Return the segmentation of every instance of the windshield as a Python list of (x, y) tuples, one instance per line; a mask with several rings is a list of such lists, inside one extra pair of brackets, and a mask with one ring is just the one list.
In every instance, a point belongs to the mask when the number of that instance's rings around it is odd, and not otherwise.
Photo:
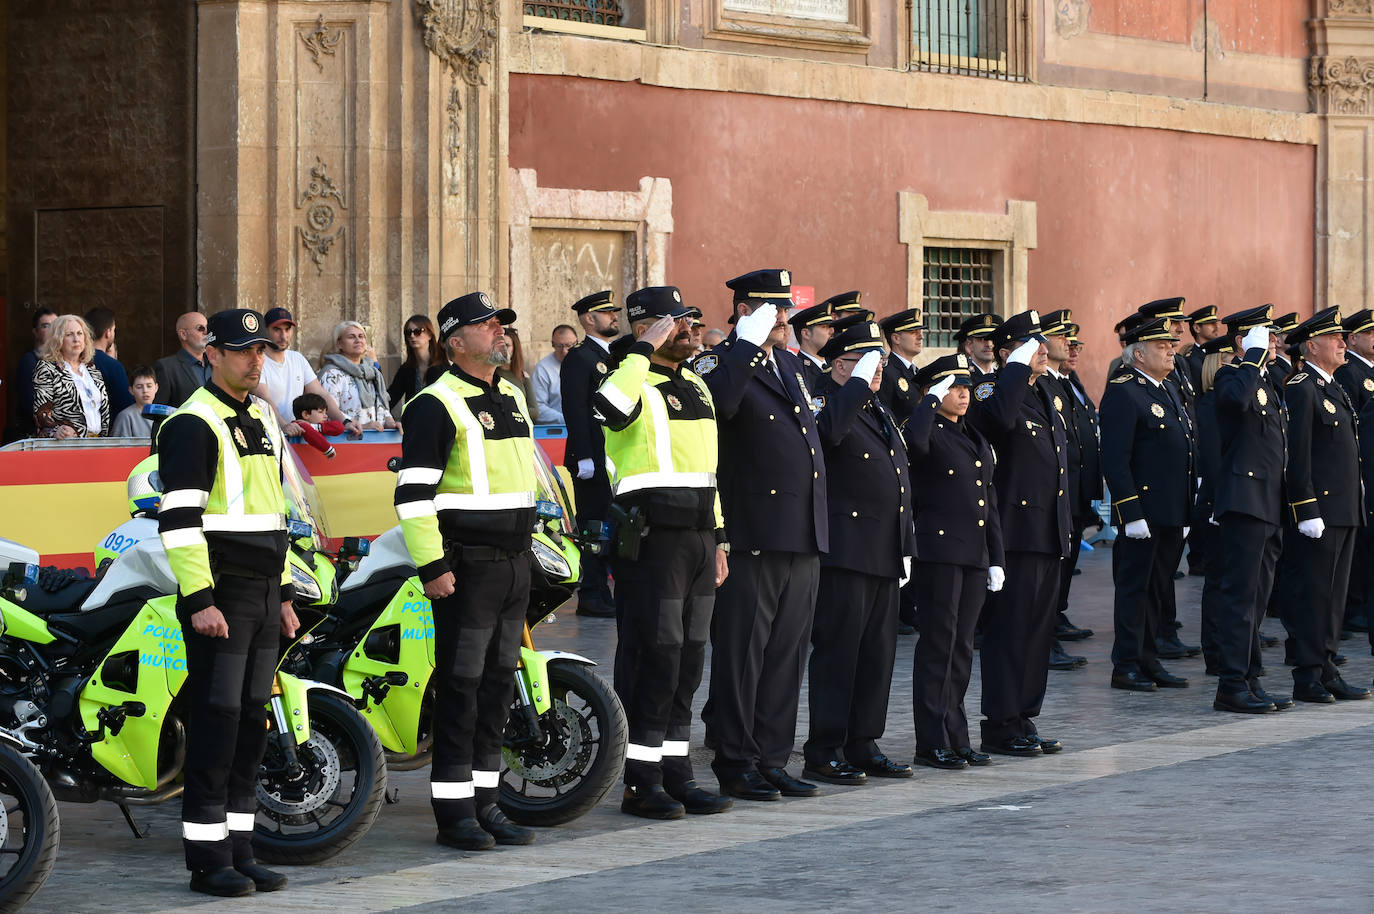
[(322, 549), (326, 520), (322, 500), (314, 481), (296, 454), (294, 447), (284, 448), (285, 456), (282, 462), (284, 479), (283, 488), (288, 502), (291, 519), (311, 524), (314, 548)]
[(569, 533), (575, 532), (574, 513), (572, 509), (572, 501), (568, 496), (561, 477), (552, 466), (547, 455), (541, 447), (535, 447), (535, 466), (539, 490), (538, 498), (556, 503), (563, 511), (563, 518), (560, 525), (562, 530)]

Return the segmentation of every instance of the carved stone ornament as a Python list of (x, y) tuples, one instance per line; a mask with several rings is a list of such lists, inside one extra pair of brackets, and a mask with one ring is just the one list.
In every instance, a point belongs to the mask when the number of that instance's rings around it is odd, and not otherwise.
[(323, 73), (324, 67), (321, 56), (335, 56), (337, 49), (343, 38), (343, 30), (330, 31), (326, 26), (323, 13), (317, 19), (313, 30), (309, 32), (301, 32), (300, 36), (303, 42), (312, 55), (313, 61), (319, 70)]
[(447, 149), (449, 168), (449, 176), (447, 191), (451, 196), (461, 193), (461, 118), (462, 106), (457, 82), (454, 78), (450, 83), (449, 99), (447, 105), (449, 138), (447, 144)]
[(316, 163), (310, 170), (310, 179), (296, 207), (306, 209), (306, 226), (297, 226), (299, 235), (319, 274), (323, 274), (323, 262), (331, 247), (344, 236), (346, 226), (340, 225), (334, 230), (337, 217), (331, 200), (336, 202), (341, 209), (347, 208), (342, 194), (333, 180), (328, 175), (326, 165), (317, 156)]
[(499, 0), (415, 0), (417, 14), (423, 33), (424, 43), (443, 63), (470, 85), (484, 84), (485, 80), (480, 71), (483, 64), (489, 61), (498, 35), (499, 13)]
[(1313, 94), (1314, 107), (1320, 114), (1371, 115), (1371, 91), (1374, 87), (1374, 58), (1359, 58), (1351, 56), (1343, 58), (1312, 58), (1310, 65), (1309, 86)]
[(1055, 25), (1057, 34), (1063, 38), (1072, 38), (1084, 33), (1087, 29), (1091, 10), (1088, 0), (1055, 0)]
[(1368, 15), (1374, 14), (1374, 0), (1328, 0), (1327, 7), (1327, 14), (1333, 16), (1345, 16)]

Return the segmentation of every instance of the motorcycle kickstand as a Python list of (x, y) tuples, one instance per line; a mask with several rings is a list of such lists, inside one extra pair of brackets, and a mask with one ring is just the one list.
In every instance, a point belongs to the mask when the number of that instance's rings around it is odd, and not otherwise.
[(141, 828), (133, 817), (130, 808), (124, 804), (117, 804), (127, 824), (133, 833), (135, 839), (143, 839), (147, 837), (149, 833), (149, 829)]
[(384, 801), (386, 805), (395, 805), (399, 803), (399, 799), (400, 787), (389, 787), (384, 793)]

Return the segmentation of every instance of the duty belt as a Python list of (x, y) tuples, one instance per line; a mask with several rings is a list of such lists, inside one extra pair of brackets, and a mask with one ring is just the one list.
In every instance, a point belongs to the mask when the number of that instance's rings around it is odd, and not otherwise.
[(510, 560), (520, 557), (525, 553), (518, 551), (511, 551), (489, 546), (475, 546), (454, 543), (445, 545), (445, 555), (462, 562), (492, 562)]

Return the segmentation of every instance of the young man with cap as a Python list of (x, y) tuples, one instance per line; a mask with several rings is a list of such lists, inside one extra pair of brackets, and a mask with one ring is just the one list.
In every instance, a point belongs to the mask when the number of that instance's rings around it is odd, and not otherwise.
[(1280, 391), (1272, 386), (1264, 367), (1271, 355), (1272, 306), (1266, 305), (1230, 315), (1224, 320), (1233, 350), (1244, 353), (1243, 358), (1220, 365), (1213, 381), (1219, 453), (1218, 465), (1207, 486), (1211, 495), (1209, 525), (1214, 517), (1220, 533), (1212, 547), (1221, 550), (1220, 591), (1208, 621), (1215, 640), (1215, 663), (1218, 681), (1215, 710), (1255, 714), (1292, 707), (1291, 698), (1269, 695), (1259, 683), (1262, 662), (1259, 628), (1267, 606), (1282, 545), (1283, 473), (1286, 448), (1285, 419)]
[(992, 335), (1002, 366), (994, 378), (983, 378), (975, 385), (968, 420), (989, 442), (997, 454), (994, 476), (1004, 541), (1006, 586), (986, 600), (982, 616), (982, 751), (1017, 756), (1033, 756), (1061, 751), (1060, 741), (1039, 736), (1035, 722), (1045, 695), (1058, 596), (1060, 562), (1068, 555), (1072, 523), (1066, 480), (1066, 426), (1043, 379), (1049, 364), (1037, 312), (1029, 311), (1010, 316)]
[(917, 382), (927, 392), (903, 429), (910, 459), (916, 524), (916, 563), (912, 573), (916, 584), (920, 635), (916, 645), (913, 672), (914, 715), (917, 747), (914, 762), (939, 769), (958, 769), (991, 763), (990, 755), (972, 749), (964, 703), (971, 675), (976, 623), (988, 592), (999, 592), (1005, 581), (1003, 543), (994, 482), (995, 459), (990, 443), (964, 419), (970, 404), (970, 360), (963, 353), (936, 359), (917, 373)]
[(803, 375), (807, 392), (814, 394), (826, 372), (826, 360), (819, 354), (832, 337), (831, 314), (831, 305), (827, 302), (794, 312), (788, 319), (798, 344), (798, 352), (803, 368)]
[[(1374, 312), (1364, 308), (1345, 319), (1342, 324), (1347, 347), (1345, 363), (1336, 369), (1334, 377), (1344, 389), (1358, 416), (1368, 415), (1374, 400)], [(1369, 608), (1374, 592), (1374, 577), (1368, 569), (1374, 557), (1370, 529), (1366, 524), (1357, 530), (1343, 631), (1354, 633), (1369, 631)], [(1374, 468), (1361, 463), (1367, 493), (1374, 480)], [(1374, 427), (1365, 426), (1364, 437), (1374, 436)]]
[(324, 399), (330, 420), (342, 423), (351, 437), (361, 437), (362, 433), (355, 423), (345, 418), (333, 397), (326, 391), (306, 358), (299, 352), (291, 349), (296, 325), (289, 309), (275, 307), (267, 311), (264, 317), (268, 333), (277, 347), (269, 350), (263, 366), (260, 383), (254, 394), (266, 400), (273, 408), (277, 422), (286, 436), (302, 435), (301, 427), (294, 421), (293, 404), (296, 398), (306, 393), (318, 394)]
[(904, 422), (919, 401), (919, 394), (914, 384), (916, 367), (914, 361), (923, 349), (923, 321), (920, 309), (909, 309), (882, 319), (879, 324), (891, 352), (883, 371), (879, 398), (900, 422)]
[[(619, 310), (613, 291), (605, 290), (584, 297), (572, 305), (585, 334), (581, 343), (570, 350), (563, 360), (559, 370), (563, 417), (568, 432), (564, 464), (572, 474), (580, 528), (585, 531), (606, 521), (611, 499), (611, 491), (606, 467), (603, 430), (593, 413), (593, 398), (596, 391), (616, 364), (608, 346), (619, 333)], [(584, 553), (576, 614), (597, 617), (615, 617), (615, 605), (609, 582), (609, 567), (602, 556)]]
[(819, 578), (819, 554), (829, 550), (825, 464), (822, 445), (806, 394), (800, 360), (784, 348), (787, 330), (783, 312), (790, 300), (790, 272), (768, 268), (729, 280), (737, 323), (733, 336), (695, 359), (694, 370), (705, 379), (716, 405), (720, 442), (719, 487), (730, 545), (730, 574), (718, 593), (712, 633), (712, 664), (709, 699), (703, 713), (707, 746), (716, 750), (712, 766), (725, 794), (751, 800), (776, 800), (780, 795), (815, 796), (819, 788), (791, 777), (784, 768), (794, 746), (797, 714)]
[(516, 318), (512, 309), (496, 309), (485, 292), (473, 292), (446, 303), (437, 316), (438, 336), (449, 356), (450, 368), (404, 405), (405, 431), (394, 499), (406, 545), (432, 607), (434, 660), (433, 759), (430, 774), (431, 800), (438, 828), (437, 843), (464, 850), (484, 850), (500, 844), (521, 845), (534, 841), (534, 833), (509, 821), (497, 805), (504, 731), (518, 667), (530, 587), (529, 547), (536, 518), (535, 448), (529, 411), (520, 387), (494, 373), (510, 362), (511, 344), (504, 327)]
[(914, 548), (909, 467), (897, 420), (877, 398), (884, 342), (876, 325), (864, 322), (833, 338), (823, 351), (832, 369), (816, 392), (817, 418), (827, 468), (830, 551), (822, 556), (809, 666), (810, 728), (804, 747), (804, 777), (836, 784), (863, 784), (868, 777), (903, 778), (912, 776), (911, 766), (891, 761), (876, 744), (884, 732), (896, 650), (898, 587), (909, 575)]
[(262, 317), (255, 311), (237, 308), (210, 316), (204, 338), (212, 375), (158, 428), (157, 447), (162, 487), (159, 532), (178, 585), (177, 612), (186, 649), (187, 740), (182, 815), (183, 844), (192, 891), (233, 897), (285, 887), (287, 878), (256, 864), (252, 845), (258, 769), (268, 737), (266, 708), (278, 660), (279, 636), (294, 637), (298, 623), (292, 607), (294, 589), (287, 557), (287, 503), (282, 487), (283, 441), (264, 404), (249, 395), (258, 385), (266, 351), (275, 345), (264, 331)]
[(1274, 337), (1271, 343), (1276, 353), (1265, 368), (1269, 372), (1271, 382), (1277, 389), (1282, 390), (1288, 379), (1294, 372), (1294, 366), (1287, 349), (1287, 337), (1296, 330), (1299, 320), (1297, 312), (1289, 312), (1274, 319), (1271, 331)]
[(629, 731), (622, 812), (650, 819), (677, 819), (685, 813), (708, 814), (730, 810), (732, 801), (698, 787), (689, 756), (692, 701), (702, 676), (716, 590), (728, 575), (728, 551), (716, 482), (718, 440), (714, 405), (705, 383), (682, 364), (695, 352), (689, 328), (696, 309), (686, 306), (676, 286), (640, 288), (626, 298), (627, 319), (635, 338), (619, 365), (600, 386), (594, 402), (606, 425), (606, 452), (613, 468), (613, 514), (629, 530), (616, 533), (618, 629), (614, 683), (625, 709)]
[(1182, 360), (1183, 365), (1195, 390), (1200, 392), (1202, 363), (1205, 359), (1205, 354), (1201, 348), (1202, 344), (1223, 334), (1225, 330), (1218, 316), (1218, 311), (1216, 305), (1209, 305), (1191, 312), (1187, 316), (1187, 326), (1194, 341), (1181, 348), (1177, 354)]
[(857, 290), (852, 290), (832, 296), (821, 303), (821, 305), (828, 307), (833, 318), (851, 318), (857, 315), (863, 315), (860, 322), (872, 320), (873, 314), (869, 309), (862, 306), (862, 292)]
[(1305, 369), (1287, 382), (1284, 395), (1288, 416), (1288, 458), (1285, 476), (1287, 499), (1299, 532), (1291, 546), (1299, 576), (1301, 603), (1283, 607), (1293, 642), (1294, 699), (1316, 703), (1369, 698), (1369, 690), (1346, 683), (1335, 662), (1345, 607), (1356, 530), (1365, 523), (1355, 409), (1333, 374), (1344, 361), (1346, 346), (1338, 307), (1327, 308), (1300, 324), (1288, 338), (1300, 345)]
[(976, 380), (982, 376), (996, 374), (996, 355), (991, 338), (992, 334), (1003, 321), (1002, 316), (992, 313), (973, 315), (964, 319), (954, 337), (959, 352), (968, 358), (970, 375)]

